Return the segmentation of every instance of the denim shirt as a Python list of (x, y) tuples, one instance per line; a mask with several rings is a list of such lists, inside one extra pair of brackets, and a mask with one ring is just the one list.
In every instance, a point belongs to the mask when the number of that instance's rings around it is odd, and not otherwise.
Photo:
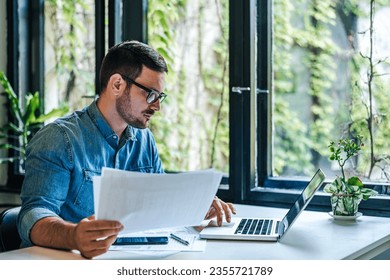
[(45, 217), (53, 216), (60, 217), (65, 220), (76, 223), (94, 213), (92, 177), (101, 174), (102, 167), (107, 167), (125, 170), (154, 173), (162, 173), (163, 169), (154, 138), (149, 129), (139, 129), (128, 126), (120, 139), (105, 120), (94, 101), (91, 105), (68, 116), (58, 119), (42, 128), (29, 143), (27, 150), (27, 159), (25, 165), (25, 177), (21, 193), (22, 207), (18, 219), (18, 227), (22, 242), (21, 247), (31, 246), (30, 233), (32, 227), (39, 220)]

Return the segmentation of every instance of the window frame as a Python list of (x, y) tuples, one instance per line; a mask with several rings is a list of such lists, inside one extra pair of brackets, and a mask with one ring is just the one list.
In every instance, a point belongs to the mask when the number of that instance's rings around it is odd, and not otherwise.
[[(229, 188), (218, 191), (217, 195), (221, 198), (227, 201), (240, 202), (245, 198), (245, 190), (244, 186), (254, 185), (256, 181), (255, 144), (255, 138), (256, 96), (255, 83), (256, 79), (255, 74), (255, 57), (256, 53), (254, 41), (254, 37), (256, 26), (254, 10), (256, 2), (255, 0), (245, 1), (238, 1), (230, 0), (229, 5), (229, 95), (229, 178), (224, 179), (225, 183), (228, 182)], [(246, 90), (240, 93), (232, 90), (233, 87), (252, 88), (248, 91)], [(248, 18), (253, 20), (244, 20)]]
[[(41, 35), (44, 29), (43, 12), (44, 0), (31, 1), (25, 0), (13, 0), (7, 2), (7, 54), (8, 58), (7, 63), (7, 77), (12, 85), (15, 92), (21, 97), (26, 93), (38, 91), (42, 94), (41, 99), (44, 93), (44, 62), (39, 58), (43, 57), (44, 49), (43, 50), (44, 41)], [(24, 176), (20, 168), (20, 161), (8, 163), (8, 178), (7, 182), (4, 186), (0, 186), (0, 190), (12, 192), (20, 192)], [(9, 151), (11, 156), (17, 152)], [(14, 144), (18, 145), (17, 140), (13, 140)], [(43, 110), (43, 101), (41, 103), (41, 110)], [(9, 113), (8, 117), (13, 118)]]

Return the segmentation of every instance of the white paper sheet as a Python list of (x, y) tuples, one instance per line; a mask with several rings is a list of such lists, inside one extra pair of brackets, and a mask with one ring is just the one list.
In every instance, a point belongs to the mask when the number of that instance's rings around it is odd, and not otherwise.
[(91, 179), (93, 180), (93, 185), (94, 203), (94, 210), (95, 217), (98, 217), (98, 207), (100, 198), (101, 176), (95, 176)]
[(216, 193), (223, 173), (212, 170), (196, 171), (174, 174), (155, 174), (131, 172), (106, 168), (104, 168), (99, 183), (99, 179), (94, 179), (94, 191), (95, 213), (97, 219), (119, 220), (124, 226), (123, 234), (161, 228), (198, 225), (203, 221), (204, 217), (208, 210)]

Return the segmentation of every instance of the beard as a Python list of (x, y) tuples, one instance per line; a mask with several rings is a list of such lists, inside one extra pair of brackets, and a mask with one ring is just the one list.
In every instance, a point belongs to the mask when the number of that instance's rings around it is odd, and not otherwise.
[[(121, 118), (129, 125), (130, 125), (136, 128), (144, 129), (148, 127), (148, 119), (147, 121), (144, 115), (145, 114), (152, 116), (154, 113), (154, 111), (150, 109), (145, 110), (139, 113), (136, 113), (133, 108), (129, 91), (127, 91), (122, 94), (122, 96), (117, 99), (116, 104), (116, 109)], [(136, 114), (139, 114), (139, 117), (136, 116)]]

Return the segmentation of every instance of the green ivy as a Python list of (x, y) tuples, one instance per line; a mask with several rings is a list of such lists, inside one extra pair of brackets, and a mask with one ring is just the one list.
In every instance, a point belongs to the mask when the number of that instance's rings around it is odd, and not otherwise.
[[(176, 37), (175, 27), (185, 22), (188, 17), (197, 16), (199, 35), (197, 41), (191, 43), (197, 46), (200, 53), (202, 52), (204, 27), (202, 23), (204, 19), (203, 8), (210, 2), (201, 0), (197, 11), (193, 14), (187, 14), (187, 1), (166, 1), (149, 0), (148, 42), (165, 57), (169, 66), (169, 72), (167, 76), (166, 85), (169, 96), (164, 102), (160, 113), (154, 119), (150, 127), (158, 141), (158, 147), (165, 169), (170, 170), (185, 170), (190, 168), (192, 159), (190, 154), (195, 152), (201, 163), (197, 168), (213, 167), (228, 172), (229, 145), (228, 104), (228, 79), (226, 78), (228, 70), (228, 1), (216, 1), (220, 8), (218, 17), (222, 36), (210, 51), (216, 62), (211, 68), (207, 67), (199, 59), (198, 72), (203, 74), (198, 78), (205, 89), (207, 103), (206, 107), (198, 110), (191, 106), (186, 105), (188, 88), (186, 78), (188, 71), (186, 64), (175, 59), (177, 57), (175, 41)], [(193, 137), (199, 138), (199, 151), (190, 151), (191, 142)], [(192, 130), (195, 119), (199, 124), (196, 131)], [(172, 67), (175, 63), (179, 64), (174, 74)], [(211, 122), (205, 112), (212, 116)]]
[[(368, 0), (364, 1), (350, 0), (337, 1), (327, 0), (312, 0), (290, 1), (274, 0), (274, 78), (275, 100), (274, 104), (275, 144), (273, 162), (275, 174), (304, 173), (317, 167), (326, 154), (327, 142), (333, 137), (343, 137), (347, 135), (363, 135), (368, 148), (358, 157), (356, 171), (369, 177), (374, 173), (380, 173), (383, 180), (389, 180), (390, 157), (389, 152), (390, 121), (388, 117), (389, 91), (389, 81), (385, 79), (389, 64), (388, 59), (371, 57), (363, 50), (356, 51), (352, 44), (358, 35), (369, 37), (369, 30), (357, 30), (357, 34), (352, 33), (351, 26), (343, 25), (351, 43), (351, 49), (341, 50), (332, 40), (332, 29), (335, 25), (336, 13), (341, 17), (347, 18), (353, 15), (358, 18), (369, 18), (370, 12), (367, 8), (372, 2), (377, 9), (390, 6), (390, 1)], [(334, 92), (334, 86), (338, 82), (335, 76), (336, 70), (336, 62), (341, 59), (350, 62), (350, 67), (345, 77), (351, 81), (351, 88), (342, 93)], [(307, 106), (311, 114), (302, 117), (297, 114), (288, 101), (294, 98), (295, 103), (300, 99), (307, 100), (307, 96), (311, 97)], [(301, 74), (308, 75), (308, 89), (304, 95), (297, 95)], [(366, 77), (372, 78), (368, 86)], [(302, 123), (309, 118), (309, 123)], [(333, 94), (341, 94), (335, 98)], [(372, 99), (368, 98), (371, 91)], [(299, 63), (294, 62), (298, 57)], [(307, 150), (311, 152), (309, 157)]]
[[(57, 78), (57, 83), (60, 90), (60, 99), (68, 101), (72, 109), (79, 109), (81, 96), (93, 96), (95, 93), (95, 86), (94, 71), (87, 70), (79, 66), (87, 62), (90, 64), (94, 63), (95, 55), (91, 50), (92, 46), (87, 44), (92, 41), (87, 39), (89, 30), (87, 30), (88, 24), (92, 24), (91, 19), (91, 13), (93, 13), (93, 1), (77, 0), (49, 0), (45, 2), (45, 18), (48, 19), (45, 24), (55, 27), (53, 33), (53, 40), (47, 42), (53, 46), (55, 65), (55, 69), (47, 69), (50, 71), (54, 71)], [(82, 93), (80, 94), (79, 84), (82, 85)]]

